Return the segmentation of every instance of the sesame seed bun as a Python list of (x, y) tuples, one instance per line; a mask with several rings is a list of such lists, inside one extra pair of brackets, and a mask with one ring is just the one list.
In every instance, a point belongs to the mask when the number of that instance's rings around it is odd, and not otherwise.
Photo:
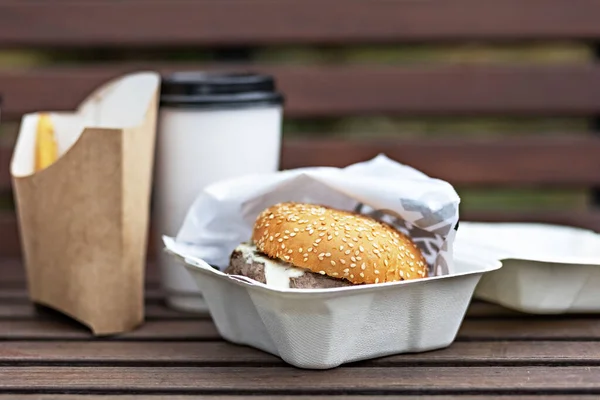
[(252, 239), (257, 248), (271, 258), (280, 260), (324, 275), (347, 280), (355, 284), (367, 284), (426, 278), (428, 269), (425, 259), (418, 248), (411, 239), (388, 225), (363, 215), (348, 212), (317, 205), (297, 203), (280, 203), (266, 209), (258, 216), (253, 230)]

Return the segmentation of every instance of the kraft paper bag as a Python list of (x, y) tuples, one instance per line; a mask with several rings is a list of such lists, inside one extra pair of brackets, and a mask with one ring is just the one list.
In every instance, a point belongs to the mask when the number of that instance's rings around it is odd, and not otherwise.
[(11, 169), (30, 297), (32, 301), (55, 309), (85, 324), (97, 335), (116, 334), (134, 329), (144, 321), (144, 277), (148, 235), (152, 176), (160, 77), (152, 72), (141, 72), (118, 78), (99, 88), (72, 113), (49, 113), (54, 125), (59, 158), (45, 169), (35, 172), (34, 159), (38, 113), (24, 115), (11, 164)]

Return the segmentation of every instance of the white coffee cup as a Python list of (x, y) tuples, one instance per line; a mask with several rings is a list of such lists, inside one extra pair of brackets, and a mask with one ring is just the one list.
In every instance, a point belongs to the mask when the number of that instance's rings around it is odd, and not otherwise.
[(193, 201), (207, 185), (221, 180), (253, 173), (267, 173), (276, 171), (279, 167), (281, 144), (281, 133), (283, 98), (276, 90), (274, 79), (269, 76), (257, 74), (222, 74), (198, 72), (183, 72), (163, 77), (159, 114), (153, 207), (157, 246), (157, 260), (168, 305), (177, 309), (189, 311), (205, 311), (206, 306), (197, 287), (186, 269), (169, 255), (163, 252), (162, 235), (176, 236)]

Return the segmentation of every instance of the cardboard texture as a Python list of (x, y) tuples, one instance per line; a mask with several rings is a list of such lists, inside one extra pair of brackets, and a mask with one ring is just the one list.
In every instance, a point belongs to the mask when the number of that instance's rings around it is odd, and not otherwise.
[(158, 74), (145, 72), (125, 76), (108, 83), (97, 90), (73, 113), (52, 113), (59, 150), (59, 159), (45, 169), (34, 173), (33, 160), (36, 122), (39, 114), (29, 114), (23, 118), (11, 165), (11, 171), (15, 193), (21, 238), (31, 300), (50, 307), (70, 316), (86, 325), (97, 335), (115, 334), (133, 329), (144, 321), (144, 275), (148, 235), (152, 175), (160, 78)]
[(462, 222), (458, 231), (455, 243), (455, 253), (477, 252), (479, 256), (490, 257), (502, 261), (502, 268), (483, 276), (474, 293), (474, 297), (501, 305), (524, 313), (543, 314), (600, 313), (600, 236), (595, 232), (571, 227), (543, 224), (521, 223), (488, 223)]

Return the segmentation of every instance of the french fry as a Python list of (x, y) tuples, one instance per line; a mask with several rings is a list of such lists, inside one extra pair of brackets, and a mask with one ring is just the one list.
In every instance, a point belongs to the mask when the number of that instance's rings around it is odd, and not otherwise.
[(40, 114), (37, 126), (37, 131), (35, 149), (35, 171), (39, 171), (49, 166), (57, 159), (58, 155), (57, 143), (55, 137), (53, 124), (49, 114)]

